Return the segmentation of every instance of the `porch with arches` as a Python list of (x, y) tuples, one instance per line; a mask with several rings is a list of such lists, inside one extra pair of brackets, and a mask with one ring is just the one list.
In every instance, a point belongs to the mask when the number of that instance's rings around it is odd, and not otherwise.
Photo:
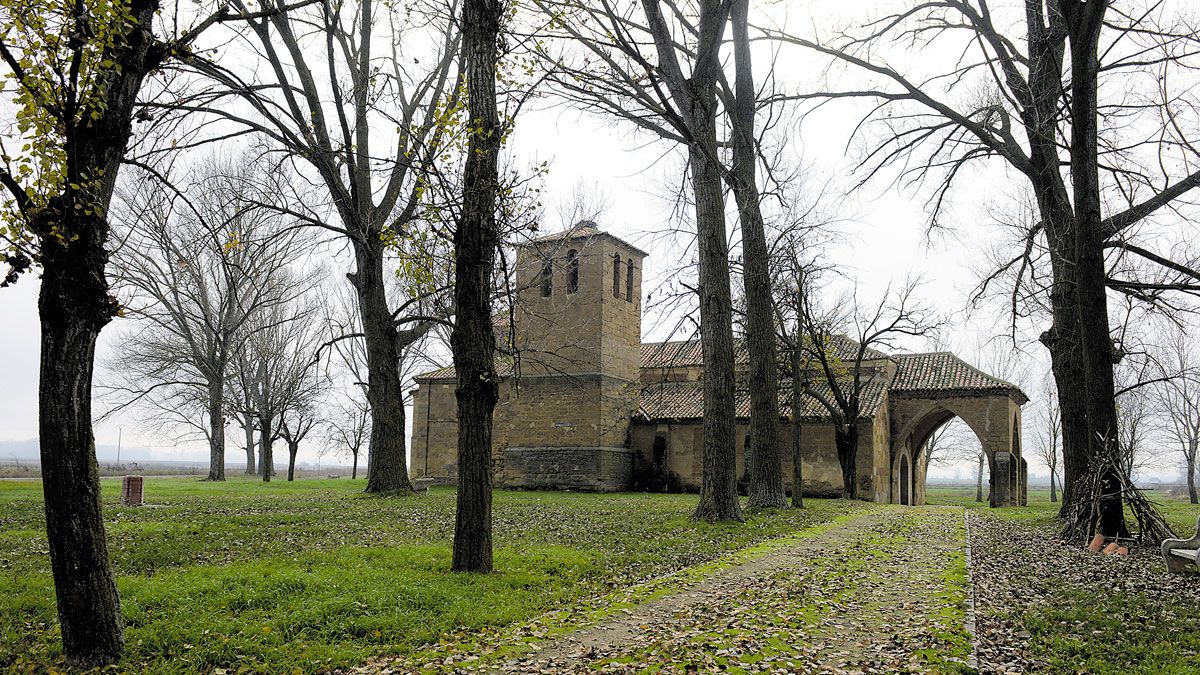
[(955, 418), (960, 419), (974, 434), (987, 461), (989, 505), (993, 507), (1022, 506), (1027, 503), (1028, 466), (1023, 454), (1021, 424), (1021, 405), (1026, 401), (1018, 389), (1001, 392), (982, 392), (946, 397), (893, 396), (890, 401), (892, 430), (891, 465), (891, 503), (921, 505), (926, 503), (926, 476), (929, 460), (926, 441), (938, 430)]

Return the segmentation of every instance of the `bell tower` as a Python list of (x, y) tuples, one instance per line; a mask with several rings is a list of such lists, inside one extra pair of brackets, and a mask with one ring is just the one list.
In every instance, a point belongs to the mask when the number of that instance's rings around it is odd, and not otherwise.
[(506, 408), (502, 482), (515, 487), (561, 487), (598, 490), (618, 490), (628, 488), (633, 464), (626, 438), (640, 388), (641, 293), (642, 265), (647, 253), (600, 229), (594, 222), (584, 221), (567, 230), (519, 245), (515, 272), (516, 300), (514, 345), (517, 364)]

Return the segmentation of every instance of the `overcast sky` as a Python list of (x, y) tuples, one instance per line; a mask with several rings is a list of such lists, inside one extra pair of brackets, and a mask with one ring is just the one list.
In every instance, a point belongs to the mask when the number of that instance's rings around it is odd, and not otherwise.
[[(853, 194), (844, 212), (854, 217), (838, 228), (844, 235), (829, 248), (827, 258), (858, 283), (865, 298), (876, 297), (889, 285), (917, 275), (924, 279), (921, 296), (955, 318), (946, 335), (950, 345), (966, 355), (995, 328), (994, 316), (977, 317), (971, 324), (962, 321), (967, 295), (977, 280), (970, 268), (993, 234), (979, 205), (998, 188), (995, 184), (973, 186), (969, 175), (963, 182), (950, 237), (926, 239), (925, 191), (899, 189), (880, 182)], [(524, 115), (510, 144), (519, 162), (548, 161), (546, 230), (559, 226), (554, 214), (556, 202), (569, 201), (578, 185), (605, 193), (611, 205), (599, 219), (601, 227), (649, 250), (643, 293), (663, 281), (662, 270), (676, 262), (678, 252), (652, 234), (664, 228), (669, 208), (658, 187), (678, 175), (678, 165), (672, 158), (663, 159), (663, 146), (615, 125), (572, 110), (534, 108)], [(7, 366), (0, 371), (0, 441), (36, 438), (38, 338), (35, 275), (28, 275), (14, 288), (0, 289), (0, 317), (4, 317), (0, 345)], [(836, 192), (849, 189), (851, 160), (857, 149), (847, 146), (855, 115), (855, 104), (838, 104), (808, 118), (803, 125), (786, 129), (789, 154), (813, 166), (810, 178)], [(137, 431), (134, 418), (118, 417), (97, 426), (97, 443), (102, 446), (115, 445), (120, 426), (125, 448), (149, 448), (148, 456), (164, 459), (205, 459), (208, 453), (201, 443), (171, 448), (163, 439)], [(789, 88), (820, 75), (820, 65), (788, 52), (779, 63), (779, 83)], [(787, 5), (798, 16), (809, 9), (857, 11), (871, 3), (810, 2)], [(662, 339), (670, 321), (644, 322), (645, 339)], [(1035, 381), (1044, 369), (1040, 348), (1029, 352)], [(99, 360), (111, 351), (112, 328), (101, 334)], [(228, 456), (232, 462), (242, 455), (235, 445), (241, 434), (231, 432)], [(316, 461), (311, 447), (302, 451), (300, 460)], [(913, 343), (910, 350), (923, 350), (929, 345)]]

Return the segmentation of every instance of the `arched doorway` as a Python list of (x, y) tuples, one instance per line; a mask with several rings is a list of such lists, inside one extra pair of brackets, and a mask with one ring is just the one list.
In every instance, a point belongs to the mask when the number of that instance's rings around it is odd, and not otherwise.
[(964, 433), (963, 442), (980, 450), (973, 458), (983, 457), (981, 468), (986, 467), (989, 503), (993, 506), (1010, 506), (1022, 503), (1021, 496), (1024, 486), (1024, 463), (1021, 457), (1019, 403), (1007, 396), (982, 395), (929, 399), (901, 399), (892, 401), (891, 410), (895, 432), (892, 447), (893, 502), (920, 505), (925, 503), (925, 481), (931, 450), (928, 444), (952, 420)]

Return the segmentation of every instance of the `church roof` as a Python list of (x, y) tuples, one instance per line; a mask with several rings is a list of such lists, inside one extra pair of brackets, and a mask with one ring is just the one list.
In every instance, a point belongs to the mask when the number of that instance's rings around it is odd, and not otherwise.
[(1029, 399), (1018, 386), (983, 372), (949, 352), (928, 353), (895, 355), (891, 358), (897, 363), (897, 371), (890, 388), (893, 393), (908, 396), (939, 396), (996, 394), (1009, 395), (1022, 405)]
[[(1022, 405), (1029, 399), (1018, 386), (983, 372), (949, 352), (889, 355), (868, 348), (867, 359), (889, 359), (897, 364), (895, 375), (887, 385), (878, 377), (865, 385), (860, 406), (860, 419), (873, 417), (885, 399), (885, 392), (905, 398), (997, 395), (1010, 397)], [(695, 419), (703, 416), (703, 385), (701, 381), (653, 382), (643, 386), (638, 416), (644, 419)], [(656, 343), (643, 343), (641, 347), (641, 365), (642, 369), (681, 367), (703, 365), (699, 340)], [(828, 414), (816, 398), (805, 395), (803, 420), (828, 420)], [(857, 343), (844, 336), (836, 336), (833, 341), (834, 353), (844, 361), (852, 361)], [(749, 417), (749, 395), (744, 382), (739, 382), (735, 393), (737, 417)], [(451, 366), (414, 377), (419, 382), (455, 379), (455, 369)], [(790, 416), (790, 385), (785, 377), (780, 379), (780, 411), (782, 416)], [(744, 340), (735, 340), (735, 362), (744, 365), (748, 357)], [(512, 376), (512, 362), (497, 361), (497, 372), (500, 377)], [(818, 377), (812, 386), (822, 393), (828, 395), (829, 385)]]
[[(641, 343), (640, 368), (647, 369), (698, 366), (703, 365), (702, 343), (698, 340)], [(831, 355), (837, 359), (846, 362), (853, 362), (858, 343), (843, 335), (838, 335), (831, 338)], [(421, 381), (455, 379), (454, 366), (450, 366), (418, 375), (413, 379)], [(734, 339), (734, 355), (735, 365), (748, 365), (748, 353), (745, 339)], [(498, 359), (496, 365), (498, 374), (503, 378), (512, 375), (512, 364)], [(889, 358), (887, 354), (868, 348), (864, 360), (880, 360)]]
[[(646, 420), (683, 420), (698, 419), (703, 416), (703, 382), (697, 381), (655, 383), (643, 386), (637, 417)], [(865, 384), (861, 393), (859, 419), (871, 419), (885, 400), (883, 381), (876, 379)], [(817, 398), (805, 394), (800, 418), (805, 421), (828, 421), (831, 417)], [(735, 416), (742, 419), (750, 417), (749, 391), (744, 382), (739, 382), (735, 391)], [(784, 379), (780, 383), (779, 398), (780, 417), (791, 417), (791, 380)], [(830, 398), (830, 389), (826, 381), (813, 382), (812, 388), (822, 395)]]
[[(703, 365), (702, 344), (700, 340), (687, 340), (641, 344), (641, 368), (664, 368)], [(831, 336), (829, 355), (835, 359), (845, 362), (852, 362), (856, 359), (857, 342), (844, 335)], [(748, 365), (749, 358), (745, 339), (734, 339), (734, 356), (735, 364)], [(880, 360), (889, 358), (887, 354), (868, 347), (863, 360)]]
[(648, 257), (647, 253), (618, 237), (601, 229), (598, 224), (590, 220), (582, 220), (570, 228), (531, 239), (525, 245), (536, 244), (554, 243), (574, 239), (588, 239), (598, 237), (607, 237), (630, 249), (643, 257)]

